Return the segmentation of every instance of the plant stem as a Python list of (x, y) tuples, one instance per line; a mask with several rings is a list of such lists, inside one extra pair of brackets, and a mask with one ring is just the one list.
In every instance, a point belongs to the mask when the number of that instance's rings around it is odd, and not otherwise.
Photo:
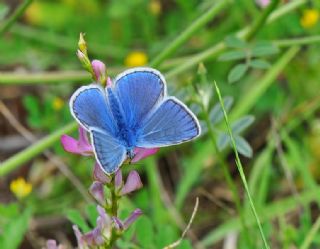
[(230, 190), (232, 191), (233, 198), (236, 205), (237, 212), (238, 212), (245, 236), (245, 238), (248, 244), (248, 247), (252, 243), (248, 234), (249, 229), (245, 221), (244, 212), (242, 208), (238, 194), (236, 185), (233, 180), (228, 168), (228, 166), (223, 157), (217, 146), (217, 140), (210, 121), (209, 116), (207, 112), (203, 106), (203, 110), (205, 114), (205, 118), (208, 129), (208, 132), (213, 144), (214, 148), (214, 154), (216, 155), (218, 162), (221, 166), (226, 180)]
[(320, 228), (320, 216), (318, 216), (317, 220), (315, 222), (312, 226), (309, 232), (305, 238), (300, 248), (301, 249), (308, 249), (311, 245), (312, 241), (316, 235)]
[(7, 18), (0, 27), (0, 36), (2, 36), (14, 23), (18, 18), (22, 16), (24, 12), (33, 1), (34, 0), (25, 0), (13, 13), (10, 17)]
[(320, 35), (315, 35), (317, 36), (310, 36), (298, 38), (286, 39), (276, 40), (272, 41), (273, 44), (279, 47), (284, 47), (298, 45), (305, 45), (309, 44), (318, 43), (320, 42)]
[(257, 34), (263, 25), (264, 25), (272, 11), (275, 9), (278, 4), (280, 0), (272, 0), (272, 1), (259, 17), (253, 24), (249, 31), (245, 36), (244, 38), (249, 41)]
[[(6, 73), (0, 72), (0, 85), (13, 84), (21, 85), (26, 84), (32, 84), (55, 83), (61, 83), (65, 84), (70, 83), (87, 83), (91, 80), (91, 75), (84, 71), (77, 71), (50, 72), (34, 73)], [(116, 68), (110, 67), (112, 68), (108, 68), (108, 74), (113, 75), (121, 71), (121, 68)]]
[[(52, 46), (70, 51), (74, 54), (75, 48), (75, 44), (77, 44), (77, 37), (74, 39), (54, 33), (19, 24), (15, 24), (10, 30), (10, 34), (11, 33), (22, 38), (27, 39), (41, 43), (42, 43), (48, 46)], [(105, 57), (110, 58), (121, 59), (127, 54), (128, 50), (120, 47), (103, 45), (92, 42), (90, 42), (90, 54), (96, 55), (100, 57)]]
[(78, 126), (78, 124), (74, 121), (65, 126), (35, 143), (24, 150), (16, 154), (12, 157), (1, 163), (0, 168), (0, 176), (1, 176), (5, 175), (13, 170), (18, 167), (22, 165), (32, 158), (38, 155), (43, 151), (49, 148), (50, 147), (60, 139), (61, 135), (68, 133), (69, 133), (76, 130)]
[(230, 3), (230, 0), (219, 0), (214, 2), (214, 4), (207, 12), (203, 14), (190, 25), (168, 46), (156, 57), (150, 62), (150, 66), (153, 67), (158, 67), (165, 59), (171, 55), (184, 43), (196, 32), (201, 28), (207, 23), (216, 15), (228, 4)]
[(214, 82), (214, 85), (221, 105), (224, 115), (225, 121), (232, 145), (236, 158), (236, 164), (242, 181), (249, 200), (249, 203), (256, 220), (260, 233), (261, 237), (263, 241), (265, 249), (269, 249), (270, 248), (266, 240), (261, 224), (260, 219), (256, 211), (250, 192), (247, 182), (246, 177), (244, 173), (242, 164), (240, 159), (238, 153), (235, 141), (230, 127), (228, 118), (224, 105), (220, 91), (216, 82)]
[[(187, 61), (183, 63), (171, 70), (166, 74), (166, 77), (169, 78), (173, 77), (191, 68), (208, 59), (212, 59), (220, 53), (224, 51), (226, 47), (225, 43), (222, 41), (211, 47), (201, 52), (190, 57)], [(297, 0), (288, 3), (272, 12), (266, 21), (267, 24), (271, 23), (281, 17), (297, 8), (303, 4), (307, 2), (307, 0)], [(238, 38), (243, 39), (247, 34), (251, 32), (252, 26), (251, 27), (247, 27), (240, 30), (236, 33)]]

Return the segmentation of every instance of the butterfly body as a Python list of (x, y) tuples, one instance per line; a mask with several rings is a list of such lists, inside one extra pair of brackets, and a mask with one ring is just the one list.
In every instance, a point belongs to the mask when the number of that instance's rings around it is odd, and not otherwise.
[(133, 159), (135, 155), (134, 150), (136, 147), (145, 148), (155, 148), (173, 145), (188, 141), (200, 135), (200, 127), (197, 119), (191, 111), (181, 102), (175, 98), (166, 96), (166, 84), (164, 78), (158, 71), (148, 68), (135, 68), (137, 69), (128, 70), (118, 76), (115, 80), (114, 86), (105, 88), (95, 85), (87, 86), (79, 88), (72, 96), (70, 102), (70, 107), (72, 114), (79, 123), (90, 132), (96, 158), (104, 171), (108, 174), (115, 172), (126, 159)]

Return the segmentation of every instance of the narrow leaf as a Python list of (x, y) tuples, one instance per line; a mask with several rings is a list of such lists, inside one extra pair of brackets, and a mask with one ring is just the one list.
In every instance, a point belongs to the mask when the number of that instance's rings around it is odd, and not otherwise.
[(230, 138), (229, 135), (223, 132), (224, 133), (219, 134), (217, 141), (217, 145), (219, 150), (221, 151), (225, 149), (230, 142)]
[(244, 48), (248, 45), (247, 44), (244, 40), (242, 40), (235, 36), (228, 36), (225, 40), (226, 45), (231, 48)]
[(228, 81), (229, 83), (233, 83), (241, 79), (244, 75), (248, 69), (248, 65), (246, 64), (239, 64), (235, 66), (230, 70), (230, 71), (228, 75)]
[(232, 51), (226, 52), (222, 54), (219, 56), (218, 60), (223, 61), (229, 61), (241, 59), (245, 59), (247, 56), (247, 55), (245, 51), (235, 50), (237, 51)]
[(253, 153), (252, 149), (248, 142), (243, 138), (239, 136), (234, 136), (235, 140), (237, 151), (244, 156), (250, 158), (252, 157)]
[(67, 218), (74, 224), (78, 226), (85, 234), (87, 232), (91, 229), (88, 226), (88, 225), (78, 210), (72, 209), (71, 209), (66, 212), (66, 214)]
[[(209, 114), (210, 121), (211, 121), (213, 125), (214, 125), (220, 122), (223, 118), (223, 112), (220, 104), (218, 102), (211, 110)], [(226, 96), (223, 100), (225, 104), (225, 107), (227, 112), (231, 109), (233, 102), (233, 98), (229, 96), (227, 98)]]
[(235, 122), (231, 124), (231, 128), (233, 133), (238, 134), (245, 130), (248, 127), (253, 123), (255, 119), (254, 116), (250, 115), (246, 115), (235, 121)]
[(249, 66), (250, 66), (254, 68), (262, 69), (266, 69), (270, 68), (271, 65), (268, 61), (260, 59), (253, 59), (255, 60), (251, 60), (249, 64)]
[(275, 54), (279, 52), (279, 49), (274, 45), (270, 43), (259, 43), (255, 45), (251, 51), (251, 55), (254, 57), (267, 56)]

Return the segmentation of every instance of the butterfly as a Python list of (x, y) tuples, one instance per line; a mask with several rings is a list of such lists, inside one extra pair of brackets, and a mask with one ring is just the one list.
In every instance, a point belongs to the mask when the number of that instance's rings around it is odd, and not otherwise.
[(85, 128), (90, 134), (94, 152), (96, 159), (106, 174), (112, 174), (128, 159), (134, 158), (134, 148), (156, 148), (179, 144), (193, 139), (199, 136), (201, 132), (199, 121), (189, 108), (176, 98), (171, 96), (167, 96), (166, 89), (166, 81), (160, 72), (151, 68), (134, 68), (125, 71), (115, 78), (113, 86), (104, 88), (96, 84), (81, 87), (71, 96), (70, 103), (70, 109), (73, 116), (81, 126)]

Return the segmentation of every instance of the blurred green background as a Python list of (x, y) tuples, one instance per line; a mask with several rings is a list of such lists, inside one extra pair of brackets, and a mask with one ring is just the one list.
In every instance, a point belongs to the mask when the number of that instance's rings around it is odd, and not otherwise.
[[(199, 196), (200, 204), (193, 224), (179, 248), (262, 248), (262, 243), (235, 162), (221, 108), (212, 83), (216, 80), (222, 92), (251, 193), (267, 239), (271, 248), (320, 248), (320, 189), (319, 185), (320, 177), (320, 41), (319, 0), (282, 0), (270, 13), (257, 2), (252, 0), (108, 0), (64, 0), (30, 1), (21, 15), (5, 32), (1, 31), (8, 18), (22, 5), (22, 1), (5, 0), (0, 2), (0, 168), (0, 248), (42, 248), (48, 238), (56, 239), (70, 248), (75, 245), (71, 223), (81, 223), (83, 231), (93, 224), (97, 215), (87, 191), (92, 181), (93, 160), (68, 154), (62, 148), (57, 136), (35, 154), (2, 171), (8, 160), (38, 141), (64, 127), (72, 121), (68, 106), (69, 97), (78, 86), (91, 83), (90, 75), (81, 66), (76, 55), (80, 31), (85, 33), (90, 58), (104, 61), (111, 78), (128, 67), (153, 65), (167, 77), (169, 93), (184, 101), (197, 115), (203, 125), (203, 135), (195, 142), (163, 149), (156, 155), (132, 166), (141, 173), (144, 188), (126, 199), (121, 207), (121, 216), (125, 217), (134, 207), (139, 207), (145, 213), (117, 244), (117, 248), (162, 248), (178, 239), (186, 226), (193, 210), (195, 198)], [(226, 168), (236, 191), (236, 196), (241, 205), (247, 228), (241, 225), (234, 195), (226, 179)], [(156, 59), (186, 34), (181, 43), (170, 51), (160, 62)], [(208, 17), (203, 23), (187, 34), (182, 32), (191, 28), (203, 16)], [(71, 135), (77, 136), (73, 126)]]

